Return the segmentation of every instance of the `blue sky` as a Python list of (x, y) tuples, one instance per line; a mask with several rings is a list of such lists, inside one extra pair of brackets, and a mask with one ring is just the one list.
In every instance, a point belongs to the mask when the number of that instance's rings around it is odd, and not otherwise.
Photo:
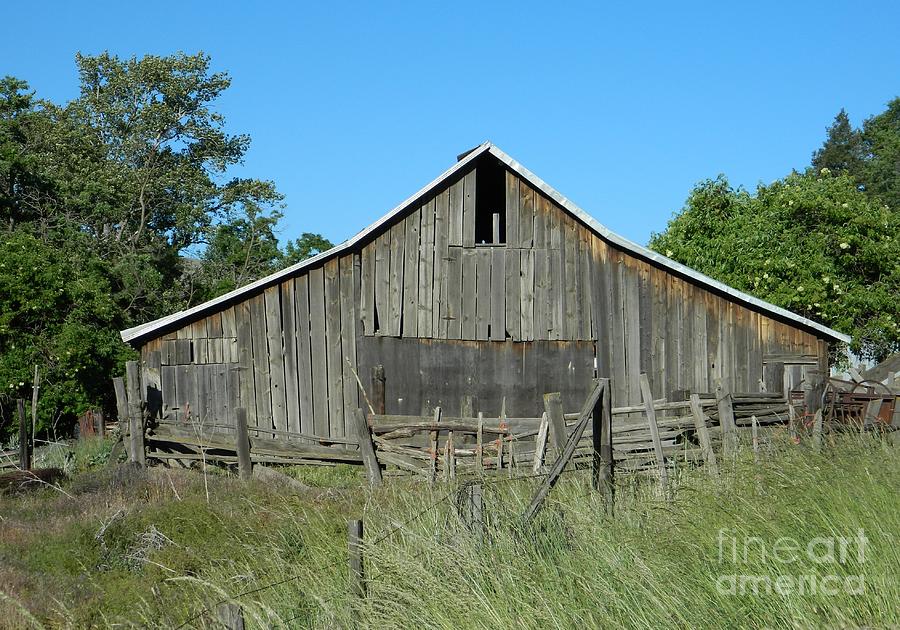
[(75, 53), (111, 52), (120, 56), (204, 51), (212, 55), (214, 69), (229, 71), (234, 83), (219, 105), (231, 133), (249, 133), (254, 141), (239, 174), (273, 180), (288, 199), (281, 238), (293, 238), (303, 231), (319, 231), (336, 242), (351, 236), (450, 166), (458, 153), (489, 139), (612, 229), (642, 244), (679, 209), (694, 183), (723, 172), (735, 183), (752, 188), (807, 165), (837, 110), (844, 106), (856, 125), (900, 93), (900, 2), (608, 3), (230, 3), (174, 2), (15, 3), (3, 8), (0, 72), (28, 80), (41, 96), (60, 102), (76, 96)]

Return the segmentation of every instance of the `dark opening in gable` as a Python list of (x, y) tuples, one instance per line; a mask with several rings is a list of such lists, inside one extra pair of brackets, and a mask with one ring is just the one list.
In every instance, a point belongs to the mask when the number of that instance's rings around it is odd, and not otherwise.
[(484, 155), (476, 162), (475, 240), (475, 244), (502, 244), (506, 242), (505, 224), (506, 202), (506, 168), (501, 162), (491, 155)]

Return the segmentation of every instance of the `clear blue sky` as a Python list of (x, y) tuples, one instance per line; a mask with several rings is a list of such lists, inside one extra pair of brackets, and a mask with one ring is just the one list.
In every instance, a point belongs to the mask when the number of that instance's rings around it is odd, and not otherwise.
[(624, 5), (514, 2), (305, 3), (181, 2), (67, 2), (13, 3), (3, 7), (0, 72), (28, 80), (41, 96), (62, 102), (76, 95), (75, 53), (111, 52), (120, 56), (205, 51), (212, 56), (215, 69), (229, 71), (234, 83), (219, 105), (231, 133), (246, 132), (254, 139), (241, 174), (274, 180), (288, 200), (282, 238), (313, 230), (339, 242), (367, 225), (452, 164), (457, 153), (489, 139), (615, 231), (643, 244), (678, 210), (695, 182), (724, 173), (735, 183), (751, 187), (807, 165), (837, 110), (844, 106), (856, 125), (900, 93), (900, 2), (620, 3)]

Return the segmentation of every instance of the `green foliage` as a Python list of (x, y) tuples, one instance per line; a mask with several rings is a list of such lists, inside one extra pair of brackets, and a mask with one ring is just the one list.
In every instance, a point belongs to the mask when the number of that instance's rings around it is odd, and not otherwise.
[(297, 263), (327, 250), (333, 247), (333, 243), (319, 234), (304, 232), (301, 236), (293, 241), (287, 242), (283, 259), (283, 263), (285, 266)]
[(858, 190), (850, 176), (809, 170), (757, 188), (755, 194), (732, 188), (723, 176), (697, 185), (680, 213), (670, 221), (664, 233), (652, 235), (651, 248), (728, 284), (853, 336), (853, 348), (865, 356), (880, 359), (900, 346), (900, 249), (896, 240), (900, 234), (900, 217)]
[(841, 110), (827, 133), (827, 138), (823, 146), (813, 154), (813, 167), (817, 170), (827, 168), (835, 172), (845, 172), (874, 200), (878, 200), (894, 212), (900, 212), (900, 97), (891, 100), (884, 112), (866, 119), (861, 129), (852, 129), (846, 111)]
[(212, 71), (209, 57), (203, 53), (123, 59), (104, 53), (96, 56), (76, 56), (81, 94), (69, 103), (57, 104), (36, 98), (26, 82), (9, 76), (0, 81), (0, 250), (2, 254), (0, 338), (0, 437), (9, 431), (13, 398), (29, 394), (34, 364), (45, 374), (40, 407), (42, 429), (54, 425), (62, 434), (70, 430), (77, 415), (89, 407), (104, 406), (111, 411), (110, 376), (122, 373), (122, 363), (134, 353), (118, 339), (118, 331), (213, 297), (288, 264), (275, 236), (283, 199), (271, 181), (229, 177), (229, 169), (241, 163), (250, 143), (249, 136), (229, 134), (215, 103), (231, 83), (226, 73)]

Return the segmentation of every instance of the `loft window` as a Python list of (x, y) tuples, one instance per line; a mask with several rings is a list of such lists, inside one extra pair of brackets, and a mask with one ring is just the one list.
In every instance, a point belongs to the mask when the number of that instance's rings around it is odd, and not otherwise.
[(503, 164), (492, 156), (483, 156), (476, 166), (475, 234), (475, 244), (504, 244), (506, 240), (505, 230), (506, 192), (506, 170)]

